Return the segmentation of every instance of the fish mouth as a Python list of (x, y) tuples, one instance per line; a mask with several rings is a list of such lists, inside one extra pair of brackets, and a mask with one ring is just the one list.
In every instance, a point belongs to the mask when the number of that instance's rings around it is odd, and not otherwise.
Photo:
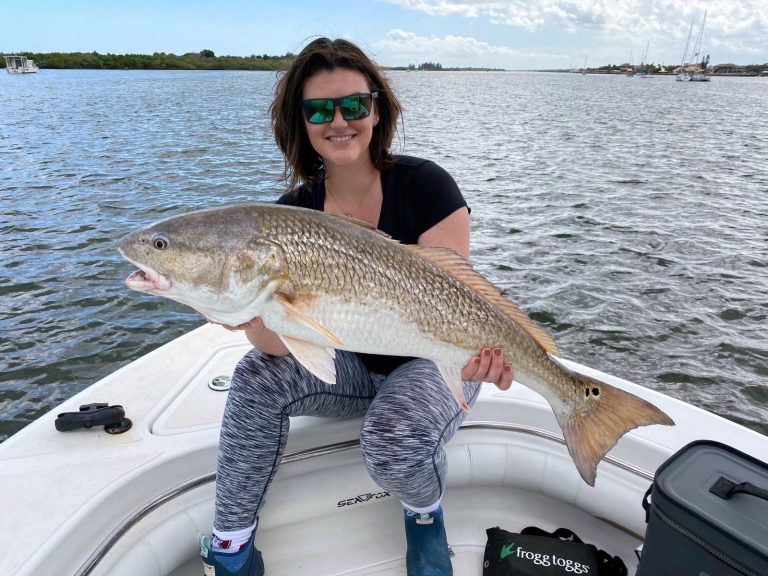
[(149, 269), (141, 269), (132, 273), (126, 278), (125, 283), (127, 287), (133, 290), (145, 292), (169, 290), (171, 283), (167, 278), (153, 270)]
[(126, 258), (140, 269), (132, 273), (125, 279), (125, 283), (128, 288), (136, 291), (147, 292), (157, 292), (169, 290), (171, 286), (170, 280), (165, 276), (151, 268)]

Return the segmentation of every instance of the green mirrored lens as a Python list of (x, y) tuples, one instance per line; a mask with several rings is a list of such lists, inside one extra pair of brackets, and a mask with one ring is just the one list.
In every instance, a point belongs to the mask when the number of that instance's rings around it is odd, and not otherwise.
[(343, 118), (346, 120), (356, 120), (364, 118), (369, 115), (369, 104), (370, 96), (364, 95), (351, 95), (340, 99), (339, 103)]
[(310, 123), (324, 123), (332, 121), (334, 110), (334, 102), (330, 99), (316, 99), (305, 102), (305, 116)]

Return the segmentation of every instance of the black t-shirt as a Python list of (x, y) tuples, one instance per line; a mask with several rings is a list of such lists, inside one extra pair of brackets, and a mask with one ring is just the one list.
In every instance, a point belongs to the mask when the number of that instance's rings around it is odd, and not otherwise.
[[(378, 228), (403, 244), (417, 244), (419, 236), (460, 208), (467, 205), (454, 179), (443, 169), (434, 162), (409, 156), (395, 156), (393, 166), (381, 173), (383, 199)], [(310, 189), (302, 185), (294, 191), (285, 194), (278, 199), (276, 203), (323, 210), (325, 197), (325, 185), (321, 180)], [(410, 358), (367, 354), (357, 354), (369, 370), (376, 373), (388, 374)]]

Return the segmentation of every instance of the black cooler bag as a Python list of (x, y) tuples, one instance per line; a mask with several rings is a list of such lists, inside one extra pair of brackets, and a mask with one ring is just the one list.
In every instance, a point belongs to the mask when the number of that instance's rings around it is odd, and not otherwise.
[(696, 441), (684, 447), (660, 466), (644, 503), (649, 520), (637, 576), (768, 576), (768, 465), (727, 445), (712, 441)]

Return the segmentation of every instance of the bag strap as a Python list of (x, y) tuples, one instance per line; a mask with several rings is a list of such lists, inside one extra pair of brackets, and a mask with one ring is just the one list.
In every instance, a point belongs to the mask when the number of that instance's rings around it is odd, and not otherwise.
[(595, 550), (595, 555), (598, 562), (598, 576), (627, 576), (628, 572), (627, 567), (619, 556), (612, 556), (604, 550), (595, 548), (595, 546), (591, 545)]
[(552, 532), (548, 532), (540, 528), (533, 526), (529, 526), (522, 530), (520, 534), (528, 535), (543, 536), (572, 542), (583, 543), (583, 541), (572, 531), (566, 528), (559, 528)]
[(628, 576), (628, 571), (626, 566), (620, 557), (613, 556), (604, 550), (600, 549), (593, 545), (584, 543), (582, 539), (572, 531), (566, 528), (559, 528), (552, 532), (548, 532), (540, 528), (534, 526), (530, 526), (522, 529), (521, 534), (530, 535), (543, 536), (571, 542), (581, 543), (592, 549), (598, 564), (598, 576)]
[(647, 525), (650, 519), (651, 505), (651, 498), (653, 490), (653, 484), (651, 484), (645, 493), (644, 498), (643, 496), (642, 506), (645, 511), (645, 521)]
[(724, 499), (729, 499), (735, 494), (742, 493), (754, 496), (768, 501), (768, 489), (759, 487), (749, 482), (736, 483), (721, 476), (710, 489), (710, 492)]

